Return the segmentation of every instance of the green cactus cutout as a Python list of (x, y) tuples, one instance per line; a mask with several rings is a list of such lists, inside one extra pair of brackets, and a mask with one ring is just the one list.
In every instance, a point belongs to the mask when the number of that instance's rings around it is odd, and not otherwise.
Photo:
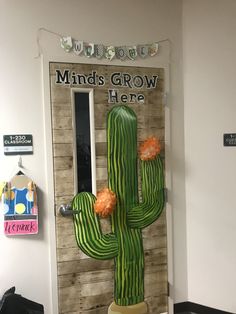
[(108, 186), (116, 194), (117, 200), (116, 208), (111, 216), (112, 232), (104, 235), (101, 230), (98, 216), (95, 214), (93, 206), (96, 199), (91, 193), (85, 192), (79, 193), (73, 200), (72, 209), (82, 209), (79, 214), (74, 216), (74, 220), (75, 234), (78, 245), (83, 252), (89, 256), (101, 260), (114, 258), (115, 264), (114, 289), (114, 298), (117, 305), (123, 306), (132, 305), (144, 301), (144, 257), (142, 235), (142, 229), (154, 222), (160, 215), (164, 207), (164, 174), (162, 162), (159, 154), (154, 160), (148, 161), (140, 161), (140, 167), (142, 190), (142, 202), (139, 204), (138, 185), (137, 156), (137, 119), (135, 114), (132, 109), (127, 106), (121, 105), (112, 108), (108, 114), (107, 125)]

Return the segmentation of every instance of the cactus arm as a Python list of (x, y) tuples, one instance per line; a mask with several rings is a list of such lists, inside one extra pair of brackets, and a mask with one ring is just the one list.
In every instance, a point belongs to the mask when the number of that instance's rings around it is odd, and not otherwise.
[(100, 226), (99, 220), (97, 216), (94, 212), (93, 205), (96, 199), (91, 193), (83, 192), (77, 195), (73, 200), (72, 205), (72, 209), (79, 209), (82, 211), (78, 214), (74, 215), (74, 225), (76, 240), (78, 245), (83, 252), (89, 256), (98, 259), (102, 260), (114, 258), (118, 253), (118, 243), (116, 238), (113, 233), (103, 235)]
[(164, 175), (162, 162), (159, 154), (154, 160), (148, 161), (140, 161), (141, 170), (142, 188), (142, 202), (139, 206), (134, 206), (127, 214), (127, 221), (128, 225), (132, 228), (137, 228), (141, 229), (146, 227), (155, 221), (161, 214), (164, 207), (165, 202), (164, 191)]

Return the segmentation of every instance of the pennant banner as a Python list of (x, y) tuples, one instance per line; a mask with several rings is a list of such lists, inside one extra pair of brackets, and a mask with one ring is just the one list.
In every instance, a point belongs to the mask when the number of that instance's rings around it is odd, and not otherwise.
[(68, 36), (69, 37), (64, 37), (60, 39), (61, 45), (61, 46), (66, 52), (70, 52), (73, 46), (72, 39), (72, 38)]
[(116, 58), (121, 60), (124, 61), (127, 57), (127, 47), (123, 46), (118, 47), (114, 48), (116, 49)]
[(134, 61), (139, 57), (140, 58), (153, 57), (158, 54), (159, 46), (158, 42), (148, 44), (129, 46), (117, 46), (109, 45), (111, 46), (106, 46), (102, 44), (88, 43), (82, 41), (76, 40), (69, 36), (60, 38), (60, 43), (65, 52), (70, 53), (72, 52), (79, 56), (83, 55), (89, 58), (94, 57), (98, 59), (106, 58), (111, 61), (115, 58), (123, 61), (128, 59)]
[(76, 55), (80, 55), (82, 52), (84, 48), (84, 46), (83, 41), (79, 41), (75, 40), (73, 42), (73, 50)]
[(95, 49), (94, 53), (96, 58), (100, 59), (104, 57), (105, 51), (105, 47), (101, 44), (97, 44), (99, 45), (95, 45)]
[(90, 58), (91, 57), (94, 55), (94, 46), (96, 46), (92, 43), (85, 43), (83, 47), (84, 47), (83, 52), (84, 50), (84, 55)]

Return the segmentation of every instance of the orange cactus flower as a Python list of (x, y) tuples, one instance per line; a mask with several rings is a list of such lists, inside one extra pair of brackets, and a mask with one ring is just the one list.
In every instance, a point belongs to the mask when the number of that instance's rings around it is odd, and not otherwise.
[(155, 137), (154, 136), (148, 138), (140, 145), (139, 150), (140, 159), (143, 160), (152, 160), (160, 153), (161, 149), (160, 141)]
[(98, 215), (102, 217), (106, 217), (112, 213), (116, 204), (116, 196), (114, 192), (107, 188), (105, 188), (103, 189), (97, 193), (97, 199), (95, 202), (94, 207), (95, 211)]

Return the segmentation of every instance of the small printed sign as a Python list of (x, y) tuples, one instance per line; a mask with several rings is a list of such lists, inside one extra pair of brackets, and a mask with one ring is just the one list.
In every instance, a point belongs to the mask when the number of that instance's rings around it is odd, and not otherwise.
[(224, 134), (224, 146), (236, 146), (236, 133), (230, 133), (228, 134)]
[(21, 134), (17, 135), (3, 135), (4, 153), (6, 155), (18, 155), (33, 154), (33, 140), (32, 135), (26, 134)]

